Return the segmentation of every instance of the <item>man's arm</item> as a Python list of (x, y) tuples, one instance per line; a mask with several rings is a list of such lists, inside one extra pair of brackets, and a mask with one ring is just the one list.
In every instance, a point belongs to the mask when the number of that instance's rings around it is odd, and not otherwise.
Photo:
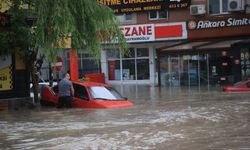
[(73, 86), (71, 88), (71, 93), (73, 97), (75, 93)]

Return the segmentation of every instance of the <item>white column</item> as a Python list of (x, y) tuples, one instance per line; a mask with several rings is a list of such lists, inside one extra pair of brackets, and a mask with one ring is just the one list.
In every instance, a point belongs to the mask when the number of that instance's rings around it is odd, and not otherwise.
[(155, 65), (156, 67), (155, 54), (155, 48), (152, 43), (148, 48), (149, 48), (149, 65), (150, 77), (149, 81), (150, 79), (150, 84), (153, 86), (157, 85), (156, 84), (156, 70)]
[(103, 74), (104, 72), (105, 77), (105, 81), (107, 84), (108, 78), (108, 65), (106, 55), (106, 51), (105, 50), (101, 50), (101, 58), (100, 63), (101, 61), (101, 69)]

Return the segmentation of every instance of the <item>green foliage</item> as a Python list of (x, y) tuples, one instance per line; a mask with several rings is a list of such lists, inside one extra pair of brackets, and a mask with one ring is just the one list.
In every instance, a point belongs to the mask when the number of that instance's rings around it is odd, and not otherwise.
[(30, 45), (30, 39), (29, 41), (30, 35), (30, 30), (25, 21), (25, 12), (19, 7), (20, 5), (20, 1), (18, 0), (13, 0), (12, 3), (12, 4), (8, 12), (8, 13), (11, 17), (10, 18), (11, 26), (9, 27), (7, 27), (7, 29), (0, 33), (1, 34), (0, 41), (1, 52), (0, 54), (10, 53), (15, 51), (17, 48), (21, 50), (19, 51), (22, 55), (26, 55), (24, 54), (27, 53), (28, 46)]
[[(111, 9), (105, 6), (100, 6), (96, 0), (2, 0), (5, 1), (11, 1), (11, 6), (9, 12), (11, 16), (11, 25), (10, 32), (1, 33), (1, 40), (0, 45), (5, 50), (10, 52), (17, 47), (21, 48), (22, 56), (26, 57), (36, 46), (42, 48), (42, 52), (49, 61), (53, 61), (58, 51), (58, 41), (70, 36), (72, 39), (72, 49), (87, 51), (94, 56), (99, 58), (101, 49), (106, 45), (112, 45), (120, 48), (122, 51), (127, 49), (127, 45), (122, 33), (119, 29), (116, 18)], [(28, 27), (26, 20), (28, 16), (35, 16), (36, 18), (35, 24), (33, 24), (34, 29), (32, 33), (29, 25)], [(115, 38), (118, 39), (119, 43), (112, 44), (109, 42)], [(9, 42), (8, 47), (5, 45)]]
[(89, 81), (91, 79), (83, 77), (81, 78), (80, 79), (80, 80), (85, 81)]
[(55, 52), (55, 50), (58, 46), (58, 41), (59, 41), (66, 37), (71, 36), (72, 40), (72, 48), (79, 50), (86, 50), (98, 58), (100, 55), (100, 51), (102, 47), (103, 43), (109, 41), (115, 37), (118, 37), (119, 42), (122, 49), (126, 49), (127, 45), (123, 36), (117, 25), (117, 21), (111, 9), (105, 6), (98, 5), (97, 1), (93, 0), (42, 0), (37, 0), (35, 5), (36, 7), (36, 14), (37, 18), (36, 27), (36, 39), (39, 45), (43, 47), (46, 55), (51, 57), (51, 53)]

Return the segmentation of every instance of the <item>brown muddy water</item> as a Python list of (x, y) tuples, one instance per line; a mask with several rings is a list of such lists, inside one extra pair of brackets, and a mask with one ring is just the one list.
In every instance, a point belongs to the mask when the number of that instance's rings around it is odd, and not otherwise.
[(178, 88), (163, 88), (139, 85), (118, 85), (114, 87), (130, 100), (137, 104), (133, 107), (118, 109), (57, 109), (53, 107), (37, 107), (34, 109), (10, 110), (0, 111), (0, 149), (7, 150), (14, 150), (18, 149), (27, 150), (126, 150), (223, 150), (250, 150), (250, 92), (240, 93), (223, 93), (219, 88), (207, 90), (206, 88), (202, 89)]

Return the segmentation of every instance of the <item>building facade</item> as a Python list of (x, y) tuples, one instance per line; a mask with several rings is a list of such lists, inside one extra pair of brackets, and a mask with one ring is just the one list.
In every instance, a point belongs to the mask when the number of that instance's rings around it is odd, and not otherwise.
[(144, 4), (139, 8), (136, 2), (126, 7), (126, 3), (114, 5), (106, 3), (109, 6), (116, 12), (125, 12), (116, 14), (122, 24), (120, 27), (124, 34), (130, 46), (130, 55), (126, 56), (122, 56), (118, 50), (106, 49), (102, 50), (101, 67), (102, 72), (105, 73), (105, 78), (108, 83), (124, 83), (139, 84), (137, 83), (165, 86), (215, 86), (234, 83), (244, 79), (250, 76), (250, 61), (249, 57), (250, 43), (250, 27), (249, 0), (197, 0), (187, 1), (184, 0), (180, 1), (165, 1), (168, 7), (157, 10), (148, 10), (143, 7), (157, 8), (157, 2), (148, 4)]
[[(112, 1), (98, 0), (101, 4), (109, 6), (115, 13), (121, 24), (120, 28), (123, 32), (126, 39), (130, 46), (129, 55), (122, 55), (118, 49), (106, 48), (102, 50), (101, 59), (97, 61), (86, 53), (82, 53), (78, 54), (79, 77), (89, 73), (101, 72), (105, 74), (105, 82), (113, 84), (146, 84), (164, 86), (218, 86), (228, 84), (232, 84), (245, 79), (250, 76), (250, 0), (183, 0), (147, 1), (130, 1), (122, 0)], [(69, 70), (66, 63), (65, 70)]]

